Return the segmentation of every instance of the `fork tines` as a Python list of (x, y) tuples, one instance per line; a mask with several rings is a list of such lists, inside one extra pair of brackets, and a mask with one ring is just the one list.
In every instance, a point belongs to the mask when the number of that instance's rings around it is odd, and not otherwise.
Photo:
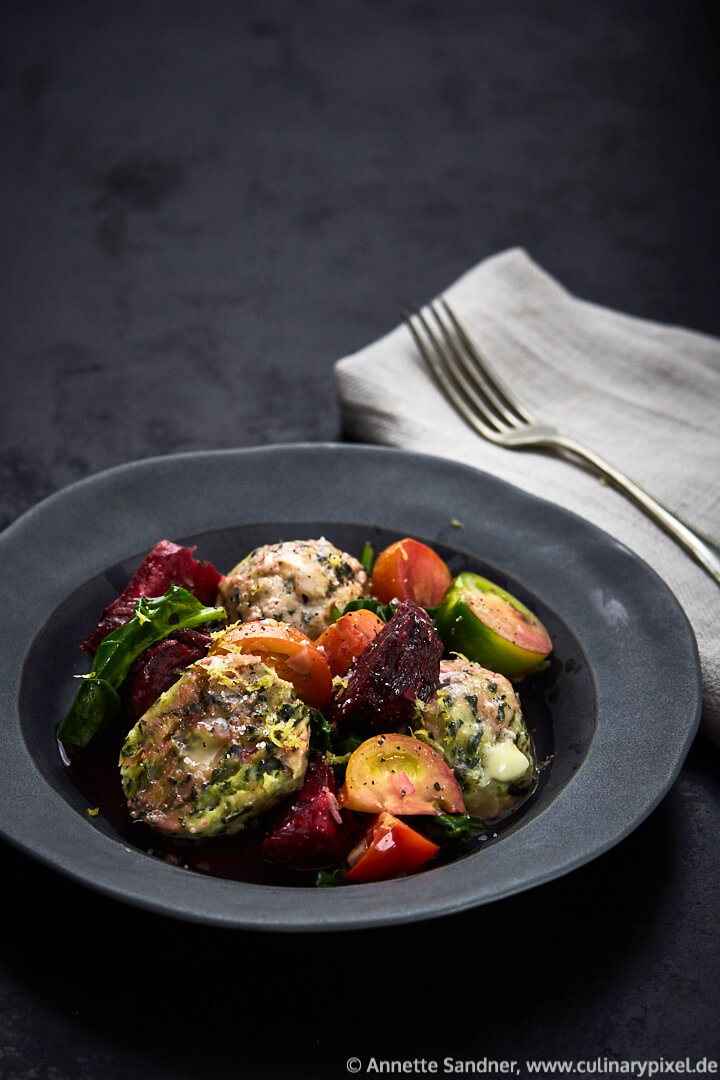
[(628, 497), (702, 566), (714, 581), (720, 585), (720, 561), (717, 550), (627, 476), (571, 435), (561, 433), (557, 428), (536, 419), (518, 403), (493, 372), (444, 299), (440, 299), (413, 313), (405, 313), (404, 317), (420, 352), (443, 393), (475, 432), (496, 444), (514, 450), (533, 449), (551, 452), (592, 470)]
[(510, 394), (471, 340), (446, 301), (441, 299), (413, 312), (404, 312), (404, 319), (410, 330), (419, 350), (441, 390), (468, 423), (485, 438), (494, 439), (506, 432), (533, 422), (532, 417)]

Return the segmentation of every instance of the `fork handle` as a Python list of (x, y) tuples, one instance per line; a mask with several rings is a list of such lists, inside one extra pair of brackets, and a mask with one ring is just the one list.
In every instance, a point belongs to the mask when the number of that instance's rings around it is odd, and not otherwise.
[(583, 459), (591, 465), (617, 488), (631, 499), (687, 552), (709, 575), (720, 586), (720, 552), (709, 544), (694, 531), (633, 481), (584, 445), (568, 437), (557, 435), (546, 440), (547, 444), (565, 450), (573, 455)]

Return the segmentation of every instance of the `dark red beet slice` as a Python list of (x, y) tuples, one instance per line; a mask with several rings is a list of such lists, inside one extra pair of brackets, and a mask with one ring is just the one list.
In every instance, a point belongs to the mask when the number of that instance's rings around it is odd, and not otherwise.
[(193, 558), (194, 548), (184, 547), (163, 539), (156, 544), (138, 568), (119, 597), (106, 609), (99, 624), (81, 647), (92, 654), (106, 635), (126, 623), (133, 615), (136, 601), (141, 597), (162, 596), (172, 584), (184, 587), (206, 605), (215, 604), (221, 574), (209, 563)]
[(327, 716), (331, 724), (344, 727), (353, 726), (354, 730), (380, 733), (389, 727), (394, 728), (411, 719), (415, 700), (428, 701), (439, 683), (439, 666), (443, 651), (443, 645), (426, 611), (410, 599), (399, 604), (395, 614), (355, 661), (349, 671), (347, 687), (328, 707)]
[(212, 640), (212, 634), (210, 631), (201, 629), (182, 629), (174, 630), (168, 638), (179, 642), (198, 652), (198, 657), (206, 652)]
[(178, 679), (183, 669), (206, 653), (209, 635), (197, 634), (198, 641), (187, 643), (177, 639), (187, 632), (179, 631), (178, 638), (167, 638), (145, 650), (135, 662), (128, 676), (127, 682), (128, 692), (128, 708), (133, 720), (137, 720), (154, 702), (167, 689)]
[(262, 843), (262, 853), (266, 858), (301, 868), (317, 868), (342, 861), (356, 839), (352, 821), (343, 817), (338, 808), (335, 796), (336, 785), (332, 767), (321, 757), (316, 757), (309, 763), (304, 785), (289, 808), (278, 820), (273, 830)]

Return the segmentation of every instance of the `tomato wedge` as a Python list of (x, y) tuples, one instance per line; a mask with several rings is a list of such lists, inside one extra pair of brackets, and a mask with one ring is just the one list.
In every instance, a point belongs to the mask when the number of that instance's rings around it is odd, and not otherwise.
[(332, 674), (326, 657), (309, 637), (290, 625), (271, 619), (264, 619), (235, 624), (216, 638), (210, 650), (210, 654), (240, 652), (259, 656), (265, 663), (274, 668), (279, 676), (293, 685), (299, 698), (306, 704), (315, 708), (323, 708), (330, 699), (332, 691)]
[(436, 616), (438, 630), (448, 651), (459, 653), (493, 671), (498, 672), (511, 679), (519, 678), (537, 669), (552, 650), (552, 642), (548, 632), (538, 617), (519, 600), (496, 584), (478, 574), (464, 572), (459, 574), (447, 591)]
[(439, 604), (453, 578), (447, 565), (431, 547), (411, 538), (405, 538), (384, 549), (378, 556), (374, 564), (371, 577), (371, 593), (385, 605), (394, 599), (402, 600), (411, 599), (424, 608)]
[(345, 781), (338, 797), (339, 805), (353, 811), (370, 812), (386, 811), (392, 814), (421, 815), (444, 813), (465, 813), (465, 805), (461, 790), (452, 770), (438, 753), (420, 740), (401, 734), (384, 734), (367, 739), (351, 755), (346, 768)]
[(426, 863), (439, 851), (439, 847), (405, 823), (384, 811), (376, 819), (361, 842), (353, 850), (348, 857), (349, 869), (343, 876), (343, 880), (356, 883), (378, 882), (417, 870)]
[(360, 609), (346, 613), (329, 626), (314, 643), (325, 653), (333, 675), (342, 676), (346, 675), (352, 663), (385, 626), (384, 621), (368, 609)]

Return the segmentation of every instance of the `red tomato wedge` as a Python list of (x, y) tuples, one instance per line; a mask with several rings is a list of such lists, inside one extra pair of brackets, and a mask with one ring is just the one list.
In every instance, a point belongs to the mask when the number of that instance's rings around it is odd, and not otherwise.
[(378, 882), (399, 876), (416, 870), (425, 864), (439, 851), (439, 847), (406, 824), (387, 812), (383, 812), (378, 817), (360, 843), (348, 856), (350, 868), (343, 876), (343, 880), (356, 883)]
[(315, 708), (322, 708), (329, 701), (332, 691), (332, 675), (327, 659), (311, 639), (292, 626), (275, 620), (265, 619), (236, 624), (216, 639), (210, 650), (210, 654), (240, 652), (259, 656), (265, 663), (274, 668), (279, 676), (293, 685), (299, 698), (306, 704)]
[(390, 545), (379, 554), (374, 564), (371, 577), (371, 593), (385, 605), (394, 599), (410, 599), (423, 607), (432, 607), (440, 603), (452, 580), (452, 576), (447, 565), (435, 551), (426, 545), (411, 538), (405, 538)]
[(339, 805), (349, 810), (373, 813), (386, 811), (394, 815), (423, 815), (443, 813), (465, 813), (465, 805), (460, 787), (451, 769), (440, 755), (426, 744), (410, 736), (399, 734), (384, 734), (367, 739), (351, 755), (346, 768), (345, 781), (338, 797)]
[(383, 620), (369, 610), (360, 609), (349, 612), (342, 616), (322, 633), (314, 644), (324, 652), (334, 676), (345, 676), (352, 663), (385, 626)]

